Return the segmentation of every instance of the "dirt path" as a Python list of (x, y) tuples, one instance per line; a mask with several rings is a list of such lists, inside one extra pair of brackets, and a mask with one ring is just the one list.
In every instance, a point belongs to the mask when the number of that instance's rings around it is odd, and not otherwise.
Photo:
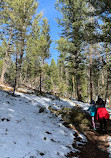
[(110, 158), (109, 156), (108, 149), (109, 145), (107, 139), (108, 141), (108, 136), (111, 136), (111, 119), (109, 122), (108, 120), (107, 129), (107, 134), (101, 132), (100, 134), (99, 130), (95, 131), (91, 130), (91, 129), (85, 132), (84, 133), (84, 134), (86, 137), (88, 141), (85, 145), (79, 146), (78, 149), (75, 145), (74, 148), (81, 150), (79, 151), (81, 152), (71, 153), (67, 156), (70, 158), (78, 157), (76, 158)]
[(85, 134), (88, 140), (88, 141), (85, 145), (81, 150), (80, 155), (77, 157), (82, 158), (109, 158), (109, 153), (107, 151), (108, 145), (109, 147), (107, 140), (107, 136), (109, 135), (104, 134), (103, 136), (101, 133), (101, 135), (96, 132), (91, 131), (87, 131)]
[[(103, 132), (98, 131), (98, 130), (95, 132), (90, 130), (85, 132), (86, 138), (87, 136), (88, 141), (84, 147), (83, 145), (83, 149), (82, 147), (79, 157), (80, 158), (109, 158), (108, 148), (109, 146), (108, 140), (108, 136), (111, 136), (111, 121), (110, 119), (107, 123), (107, 134), (106, 134)], [(98, 124), (98, 128), (99, 130), (99, 126)]]

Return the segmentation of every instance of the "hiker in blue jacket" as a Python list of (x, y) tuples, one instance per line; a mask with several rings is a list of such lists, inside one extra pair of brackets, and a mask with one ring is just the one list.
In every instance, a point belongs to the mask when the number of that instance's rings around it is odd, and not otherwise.
[(95, 119), (96, 112), (97, 110), (96, 111), (95, 101), (93, 99), (90, 104), (92, 105), (88, 108), (87, 112), (88, 111), (90, 110), (90, 115), (92, 119), (92, 121), (93, 129), (96, 130)]

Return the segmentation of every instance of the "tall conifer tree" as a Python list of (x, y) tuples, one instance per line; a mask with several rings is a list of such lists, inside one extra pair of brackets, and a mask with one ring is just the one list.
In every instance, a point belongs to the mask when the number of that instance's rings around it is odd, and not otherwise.
[(86, 14), (85, 16), (86, 10), (86, 3), (82, 0), (69, 0), (61, 1), (63, 0), (58, 0), (56, 6), (57, 9), (61, 12), (63, 16), (62, 18), (58, 20), (58, 22), (63, 28), (63, 37), (64, 35), (67, 39), (69, 44), (68, 51), (69, 54), (68, 61), (72, 63), (72, 64), (69, 65), (72, 66), (72, 73), (75, 78), (76, 86), (77, 99), (80, 100), (81, 100), (81, 83), (80, 78), (79, 67), (80, 63), (82, 63), (81, 49), (83, 40), (84, 30), (84, 22), (86, 19)]

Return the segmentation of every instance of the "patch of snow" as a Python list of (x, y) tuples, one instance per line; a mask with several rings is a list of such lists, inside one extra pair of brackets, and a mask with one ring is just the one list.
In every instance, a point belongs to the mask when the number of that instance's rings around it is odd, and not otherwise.
[[(63, 158), (70, 152), (76, 152), (77, 150), (72, 147), (72, 145), (74, 141), (75, 136), (74, 135), (75, 131), (69, 128), (66, 128), (61, 120), (61, 117), (53, 117), (53, 116), (48, 109), (49, 106), (54, 106), (57, 108), (67, 107), (71, 107), (75, 104), (69, 101), (53, 99), (45, 97), (37, 96), (33, 94), (25, 94), (16, 92), (16, 97), (12, 96), (5, 92), (1, 91), (0, 92), (0, 157), (3, 158), (32, 158), (30, 157), (37, 158), (42, 158), (40, 157), (49, 158)], [(40, 108), (44, 108), (47, 110), (45, 111), (40, 113)], [(84, 136), (80, 135), (84, 143), (85, 138)]]

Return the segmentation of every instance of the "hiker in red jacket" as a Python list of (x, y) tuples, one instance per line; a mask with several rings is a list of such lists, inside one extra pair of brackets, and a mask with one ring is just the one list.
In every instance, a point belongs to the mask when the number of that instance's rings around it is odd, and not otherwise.
[(103, 130), (107, 133), (107, 130), (106, 123), (109, 118), (109, 114), (105, 107), (98, 107), (96, 115), (96, 119), (100, 122), (100, 131), (104, 131)]

